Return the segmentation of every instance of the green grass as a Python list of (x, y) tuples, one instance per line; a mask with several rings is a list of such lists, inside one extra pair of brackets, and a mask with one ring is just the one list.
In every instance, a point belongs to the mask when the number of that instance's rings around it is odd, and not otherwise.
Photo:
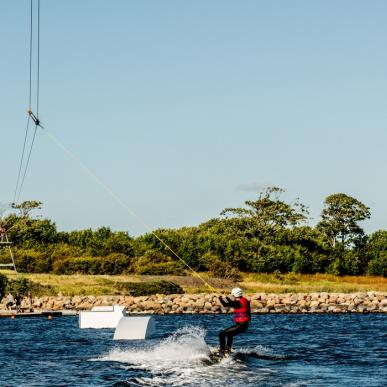
[[(306, 275), (302, 274), (268, 274), (244, 273), (239, 285), (248, 292), (285, 293), (332, 292), (349, 293), (363, 291), (387, 291), (387, 278), (371, 276), (345, 276), (341, 277), (327, 274)], [(116, 276), (106, 275), (71, 275), (35, 274), (20, 274), (18, 275), (43, 285), (51, 285), (57, 294), (72, 296), (77, 295), (110, 295), (121, 294), (119, 283), (126, 282), (150, 282), (163, 280), (175, 282), (181, 286), (186, 293), (202, 293), (211, 291), (200, 278), (188, 276), (178, 276), (120, 275)], [(229, 292), (231, 288), (237, 284), (230, 280), (211, 278), (205, 273), (200, 273), (201, 277), (219, 292)], [(10, 278), (16, 278), (15, 273), (8, 271), (1, 271)]]
[(249, 291), (254, 292), (281, 293), (299, 293), (322, 292), (331, 292), (350, 293), (355, 292), (378, 291), (387, 292), (387, 278), (372, 276), (338, 276), (327, 274), (316, 274), (312, 275), (291, 273), (287, 274), (264, 274), (250, 273), (243, 276), (243, 280), (240, 284)]
[[(119, 283), (130, 282), (152, 282), (164, 280), (173, 282), (181, 286), (186, 293), (208, 292), (210, 288), (205, 285), (203, 281), (196, 277), (167, 275), (163, 276), (147, 275), (83, 275), (79, 274), (73, 275), (60, 275), (41, 273), (43, 274), (34, 273), (30, 274), (22, 273), (17, 276), (23, 277), (40, 284), (52, 286), (56, 292), (66, 296), (83, 295), (117, 295), (122, 294), (122, 287)], [(225, 291), (229, 289), (236, 284), (229, 280), (210, 278), (205, 273), (200, 276), (214, 288)], [(15, 273), (11, 271), (1, 271), (10, 279), (16, 279)]]

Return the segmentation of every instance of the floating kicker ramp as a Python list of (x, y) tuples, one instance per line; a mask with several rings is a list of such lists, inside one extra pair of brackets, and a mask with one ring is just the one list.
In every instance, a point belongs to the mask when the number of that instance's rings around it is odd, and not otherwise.
[(153, 317), (149, 316), (127, 316), (125, 308), (119, 305), (112, 306), (98, 306), (94, 307), (89, 311), (81, 311), (79, 314), (79, 326), (81, 329), (88, 328), (100, 329), (107, 328), (115, 328), (114, 340), (142, 340), (150, 338), (155, 332), (155, 321)]
[(119, 305), (115, 305), (113, 306), (97, 306), (93, 307), (90, 311), (81, 311), (79, 314), (79, 326), (81, 329), (86, 328), (93, 328), (97, 329), (106, 328), (116, 328), (120, 319), (126, 315), (125, 308)]
[(147, 339), (154, 335), (156, 330), (155, 327), (155, 321), (153, 317), (149, 316), (142, 316), (140, 317), (123, 317), (120, 319), (115, 331), (113, 340), (136, 340)]

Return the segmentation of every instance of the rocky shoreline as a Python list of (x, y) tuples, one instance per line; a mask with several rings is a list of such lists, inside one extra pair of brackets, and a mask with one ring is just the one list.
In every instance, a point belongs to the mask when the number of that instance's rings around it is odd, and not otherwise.
[[(94, 306), (119, 304), (125, 306), (130, 314), (175, 314), (188, 313), (192, 314), (199, 313), (226, 313), (230, 312), (221, 306), (217, 294), (181, 294), (177, 295), (157, 295), (137, 297), (125, 296), (74, 296), (38, 297), (33, 299), (33, 311), (58, 310), (89, 310)], [(387, 313), (387, 293), (381, 292), (335, 293), (302, 293), (270, 294), (262, 293), (250, 294), (246, 297), (250, 299), (252, 313), (349, 313)], [(22, 308), (30, 309), (30, 303), (28, 299), (22, 301)], [(0, 305), (0, 310), (5, 310), (5, 298)]]

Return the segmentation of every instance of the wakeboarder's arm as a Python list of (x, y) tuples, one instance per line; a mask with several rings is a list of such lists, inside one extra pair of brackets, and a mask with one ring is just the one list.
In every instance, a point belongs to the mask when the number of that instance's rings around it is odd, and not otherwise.
[(222, 296), (219, 296), (219, 300), (221, 303), (223, 307), (230, 307), (230, 306), (227, 301), (224, 300)]
[(219, 296), (219, 299), (222, 305), (222, 306), (227, 307), (239, 308), (241, 307), (241, 303), (237, 300), (233, 300), (226, 296), (226, 300), (224, 300), (222, 296)]

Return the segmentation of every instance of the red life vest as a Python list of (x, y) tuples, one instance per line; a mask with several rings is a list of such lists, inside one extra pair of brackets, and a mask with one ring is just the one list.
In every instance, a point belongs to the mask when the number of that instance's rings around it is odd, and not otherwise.
[(241, 308), (234, 308), (234, 322), (239, 323), (245, 323), (249, 322), (251, 318), (250, 311), (250, 305), (249, 301), (245, 298), (241, 296), (238, 300), (241, 304)]

